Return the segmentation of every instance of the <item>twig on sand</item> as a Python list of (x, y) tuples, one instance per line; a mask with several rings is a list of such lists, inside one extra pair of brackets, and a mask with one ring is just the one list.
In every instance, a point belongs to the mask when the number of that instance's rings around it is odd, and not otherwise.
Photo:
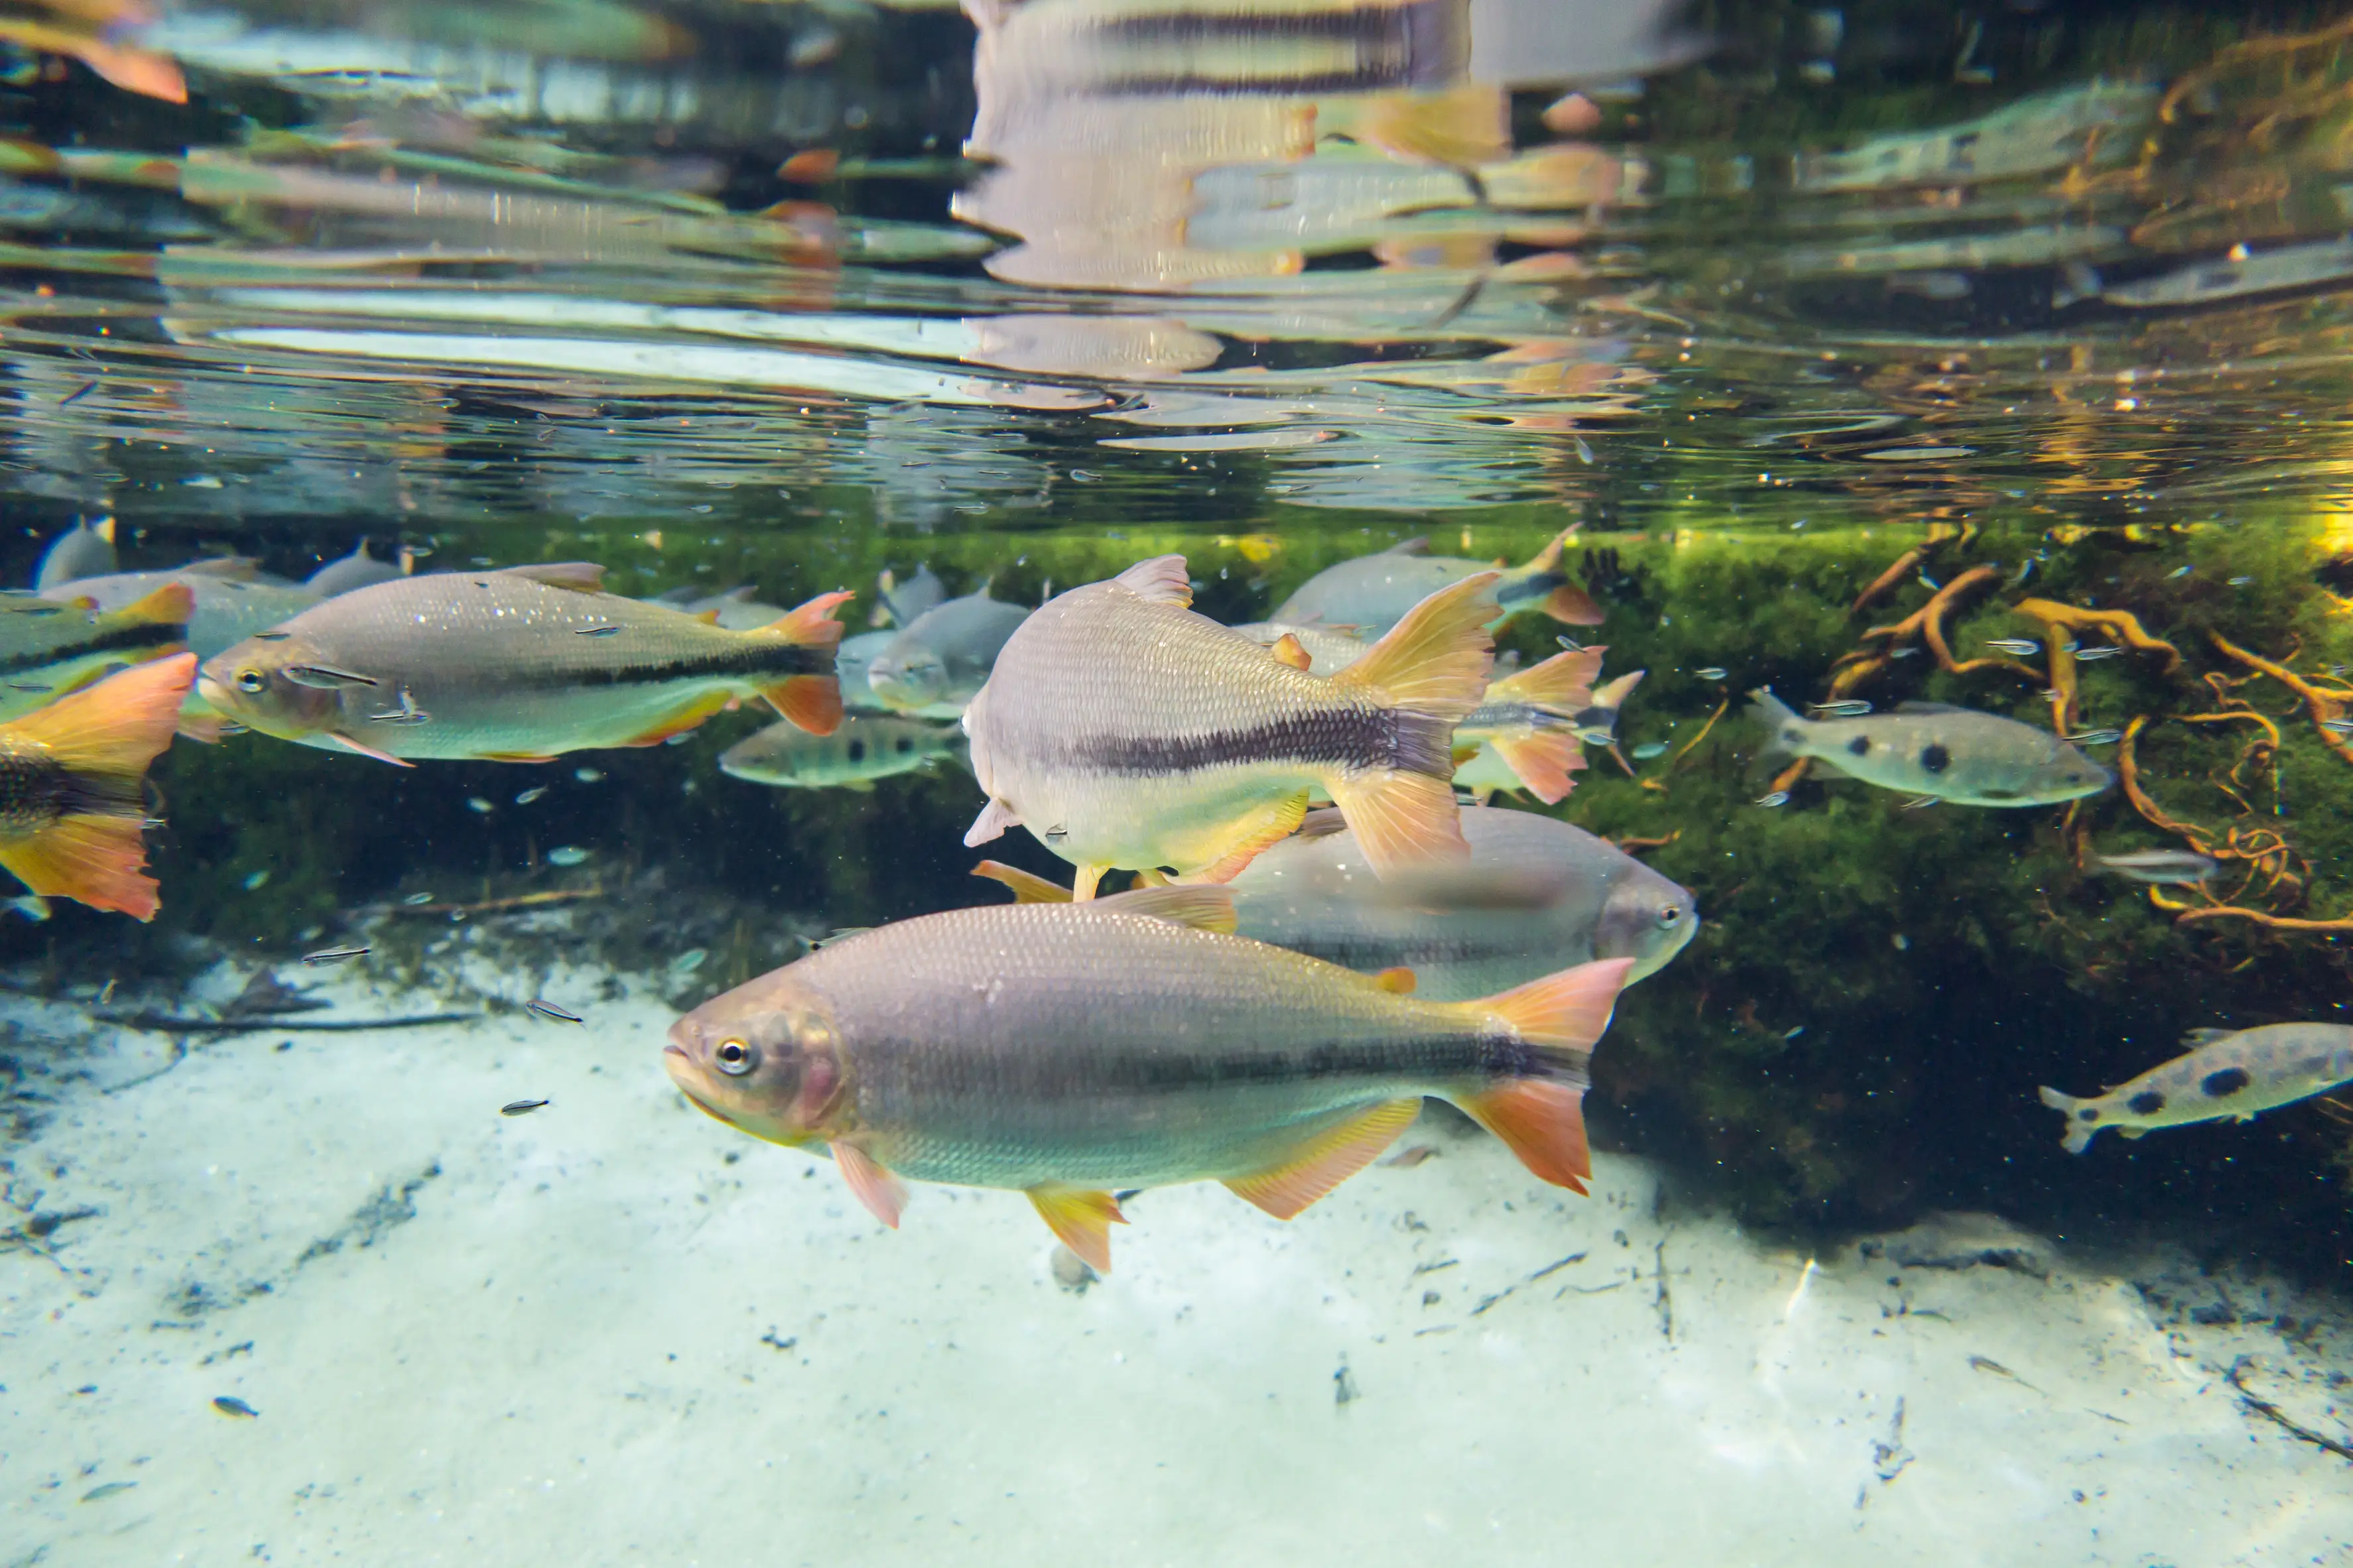
[(2250, 1392), (2242, 1379), (2250, 1358), (2242, 1356), (2235, 1361), (2225, 1375), (2245, 1408), (2271, 1421), (2297, 1439), (2313, 1445), (2348, 1461), (2353, 1461), (2353, 1447), (2303, 1426), (2290, 1417), (2277, 1405)]

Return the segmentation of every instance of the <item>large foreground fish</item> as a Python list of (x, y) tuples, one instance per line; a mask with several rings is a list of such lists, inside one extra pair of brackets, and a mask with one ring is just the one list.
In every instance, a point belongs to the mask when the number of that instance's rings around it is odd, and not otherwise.
[(185, 653), (135, 666), (0, 728), (0, 863), (38, 897), (70, 897), (92, 907), (151, 920), (158, 908), (158, 884), (142, 873), (147, 817), (142, 782), (149, 763), (169, 745), (197, 665), (194, 655)]
[(1807, 720), (1799, 716), (1765, 689), (1751, 692), (1755, 715), (1771, 731), (1768, 752), (1813, 758), (1862, 782), (1932, 799), (1969, 805), (2015, 807), (2054, 804), (2099, 794), (2112, 783), (2112, 774), (2073, 744), (2045, 731), (1998, 715), (1934, 703), (1905, 702), (1895, 712), (1850, 719)]
[[(1691, 892), (1599, 837), (1556, 819), (1525, 812), (1465, 805), (1460, 815), (1470, 858), (1411, 870), (1385, 882), (1376, 878), (1335, 812), (1312, 813), (1300, 833), (1269, 848), (1231, 882), (1237, 933), (1367, 973), (1409, 967), (1418, 978), (1416, 995), (1433, 1001), (1466, 1000), (1503, 990), (1568, 966), (1606, 959), (1630, 959), (1629, 985), (1663, 968), (1694, 937), (1701, 921)], [(1070, 892), (1049, 880), (987, 860), (974, 873), (1005, 883), (1021, 902), (1068, 902)]]
[(845, 938), (702, 1005), (674, 1026), (663, 1062), (697, 1106), (747, 1133), (790, 1146), (825, 1146), (856, 1194), (884, 1224), (896, 1226), (905, 1195), (900, 1178), (1025, 1191), (1058, 1237), (1098, 1269), (1109, 1268), (1108, 1225), (1121, 1219), (1116, 1191), (1216, 1179), (1276, 1217), (1291, 1218), (1377, 1156), (1414, 1118), (1425, 1094), (1447, 1098), (1504, 1140), (1538, 1178), (1582, 1192), (1591, 1169), (1580, 1110), (1588, 1062), (1631, 961), (1593, 963), (1479, 1002), (1433, 1003), (1405, 994), (1410, 976), (1370, 977), (1232, 934), (1230, 894), (1219, 888), (1159, 888), (1080, 905), (1004, 905), (920, 917)]
[(2125, 1139), (2137, 1139), (2149, 1131), (2224, 1118), (2247, 1121), (2258, 1113), (2321, 1094), (2353, 1080), (2353, 1026), (2317, 1023), (2284, 1023), (2242, 1030), (2200, 1029), (2185, 1037), (2197, 1047), (2098, 1096), (2077, 1099), (2045, 1086), (2039, 1090), (2041, 1100), (2067, 1118), (2063, 1142), (2069, 1152), (2082, 1153), (2098, 1131), (2114, 1127)]
[[(1496, 570), (1493, 563), (1427, 555), (1425, 540), (1414, 539), (1377, 553), (1344, 562), (1320, 572), (1290, 595), (1268, 618), (1271, 623), (1352, 627), (1359, 637), (1377, 638), (1397, 624), (1417, 603), (1448, 585)], [(1600, 608), (1561, 570), (1561, 557), (1571, 531), (1553, 540), (1525, 565), (1501, 573), (1495, 585), (1495, 624), (1524, 610), (1541, 609), (1556, 620), (1579, 626), (1601, 624)]]
[(1088, 900), (1105, 868), (1161, 868), (1225, 881), (1301, 822), (1311, 790), (1323, 789), (1345, 815), (1376, 870), (1463, 852), (1451, 788), (1453, 725), (1476, 706), (1491, 664), (1492, 572), (1464, 580), (1429, 597), (1365, 657), (1332, 679), (1318, 678), (1192, 610), (1183, 556), (1144, 561), (1112, 580), (1071, 590), (1039, 608), (1006, 644), (991, 678), (965, 712), (974, 771), (990, 799), (965, 839), (972, 847), (1020, 824), (1078, 868), (1077, 897)]
[(0, 721), (18, 718), (116, 669), (182, 650), (193, 600), (185, 585), (167, 584), (117, 610), (100, 610), (90, 602), (65, 603), (17, 593), (0, 595)]
[(337, 596), (206, 661), (199, 691), (220, 714), (270, 736), (403, 763), (411, 757), (534, 762), (579, 749), (651, 745), (691, 730), (729, 704), (757, 695), (811, 733), (829, 733), (842, 716), (831, 658), (842, 628), (828, 612), (850, 595), (821, 595), (760, 631), (734, 632), (680, 611), (602, 592), (600, 565), (569, 563), (402, 578)]

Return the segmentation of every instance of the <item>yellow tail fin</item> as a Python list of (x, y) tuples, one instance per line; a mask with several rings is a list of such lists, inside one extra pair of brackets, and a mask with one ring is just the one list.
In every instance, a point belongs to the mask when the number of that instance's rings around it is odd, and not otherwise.
[(1586, 766), (1581, 744), (1573, 733), (1562, 731), (1541, 731), (1496, 736), (1490, 741), (1499, 757), (1527, 791), (1546, 805), (1556, 805), (1570, 793), (1576, 781), (1569, 775)]
[(853, 592), (840, 591), (817, 595), (752, 635), (782, 638), (800, 646), (837, 647), (843, 635), (843, 626), (830, 615), (834, 608), (856, 597)]
[(1493, 640), (1486, 628), (1499, 612), (1493, 592), (1501, 574), (1485, 572), (1468, 577), (1423, 599), (1358, 661), (1330, 678), (1333, 685), (1366, 690), (1386, 706), (1409, 710), (1453, 723), (1476, 708), (1492, 668)]
[(1506, 1144), (1534, 1175), (1583, 1194), (1591, 1173), (1589, 1149), (1580, 1107), (1586, 1086), (1584, 1064), (1606, 1027), (1633, 959), (1611, 959), (1577, 966), (1489, 998), (1461, 1005), (1465, 1009), (1509, 1023), (1522, 1040), (1557, 1058), (1552, 1076), (1507, 1079), (1462, 1095), (1456, 1103)]
[(1388, 877), (1399, 867), (1432, 859), (1467, 858), (1470, 849), (1461, 832), (1459, 814), (1451, 781), (1419, 773), (1390, 770), (1330, 781), (1329, 788), (1346, 825), (1356, 832), (1358, 846), (1377, 876)]
[(184, 701), (194, 681), (198, 663), (193, 654), (184, 653), (135, 666), (2, 727), (0, 732), (43, 747), (57, 765), (79, 777), (94, 781), (126, 781), (134, 786), (153, 760), (170, 744)]
[(1592, 703), (1591, 684), (1599, 673), (1606, 647), (1593, 647), (1562, 653), (1491, 684), (1482, 701), (1491, 703), (1504, 700), (1523, 702), (1571, 718)]

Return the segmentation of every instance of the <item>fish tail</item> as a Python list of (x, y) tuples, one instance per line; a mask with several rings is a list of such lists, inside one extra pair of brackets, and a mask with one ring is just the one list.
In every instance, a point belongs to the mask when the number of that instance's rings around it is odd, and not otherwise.
[(1572, 717), (1595, 702), (1591, 684), (1599, 675), (1606, 647), (1595, 647), (1563, 652), (1491, 684), (1482, 701), (1514, 700), (1564, 717)]
[(1767, 756), (1795, 754), (1801, 752), (1805, 727), (1810, 723), (1778, 700), (1769, 689), (1760, 687), (1748, 693), (1752, 700), (1751, 712), (1768, 728), (1769, 737), (1765, 752)]
[(1071, 901), (1071, 891), (1047, 879), (990, 858), (976, 864), (971, 874), (976, 877), (997, 881), (1011, 890), (1018, 904)]
[(1546, 805), (1556, 805), (1568, 795), (1575, 785), (1570, 774), (1586, 767), (1582, 745), (1574, 731), (1541, 729), (1522, 734), (1494, 736), (1490, 742), (1500, 758), (1529, 793)]
[(830, 648), (838, 647), (843, 634), (843, 626), (830, 613), (835, 607), (855, 597), (854, 592), (841, 591), (818, 595), (786, 613), (779, 619), (749, 634), (765, 637), (778, 637), (799, 646)]
[[(832, 733), (841, 722), (843, 708), (838, 678), (830, 674), (797, 674), (759, 689), (759, 694), (779, 715), (807, 733), (822, 737)], [(841, 640), (843, 626), (829, 612), (855, 596), (854, 593), (841, 591), (818, 595), (773, 622), (745, 635), (785, 641), (799, 647), (834, 650)]]
[(1451, 726), (1477, 708), (1492, 669), (1493, 640), (1486, 628), (1497, 609), (1493, 590), (1502, 574), (1486, 571), (1443, 588), (1423, 599), (1358, 661), (1330, 678), (1333, 686), (1366, 692), (1383, 707), (1425, 715)]
[(2075, 1112), (2085, 1101), (2045, 1086), (2038, 1089), (2039, 1097), (2044, 1105), (2062, 1113), (2067, 1120), (2062, 1144), (2069, 1153), (2077, 1154), (2084, 1152), (2098, 1130), (2098, 1125), (2079, 1121)]
[(157, 883), (141, 873), (145, 858), (140, 784), (150, 763), (170, 743), (196, 668), (195, 656), (185, 653), (135, 667), (0, 729), (0, 733), (38, 746), (68, 778), (77, 805), (30, 837), (0, 845), (0, 863), (38, 896), (69, 896), (92, 907), (151, 920), (158, 908)]
[(127, 623), (184, 627), (191, 617), (194, 606), (193, 591), (184, 584), (173, 583), (164, 585), (123, 607), (117, 615)]
[(1459, 1005), (1481, 1019), (1504, 1021), (1538, 1058), (1540, 1070), (1463, 1094), (1456, 1103), (1506, 1144), (1532, 1173), (1544, 1180), (1583, 1194), (1591, 1173), (1589, 1149), (1581, 1108), (1590, 1052), (1609, 1023), (1616, 998), (1635, 962), (1622, 957), (1579, 965), (1491, 997)]
[(1582, 587), (1567, 576), (1560, 567), (1567, 545), (1577, 536), (1577, 525), (1572, 525), (1555, 537), (1525, 564), (1504, 574), (1504, 581), (1499, 587), (1499, 600), (1515, 607), (1533, 598), (1549, 616), (1567, 625), (1595, 626), (1602, 624), (1605, 613)]

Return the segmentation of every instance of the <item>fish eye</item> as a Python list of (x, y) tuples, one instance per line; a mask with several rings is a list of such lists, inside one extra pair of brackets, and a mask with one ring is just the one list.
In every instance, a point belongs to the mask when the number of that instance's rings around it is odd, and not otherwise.
[(235, 684), (238, 689), (248, 694), (259, 694), (266, 689), (268, 679), (258, 668), (248, 668), (237, 671), (235, 677)]
[(1670, 905), (1663, 908), (1658, 912), (1656, 919), (1658, 925), (1664, 929), (1671, 929), (1680, 923), (1683, 912), (1678, 907)]
[(721, 1071), (731, 1076), (742, 1076), (752, 1071), (756, 1065), (756, 1053), (744, 1040), (731, 1037), (720, 1043), (713, 1052), (714, 1059)]

